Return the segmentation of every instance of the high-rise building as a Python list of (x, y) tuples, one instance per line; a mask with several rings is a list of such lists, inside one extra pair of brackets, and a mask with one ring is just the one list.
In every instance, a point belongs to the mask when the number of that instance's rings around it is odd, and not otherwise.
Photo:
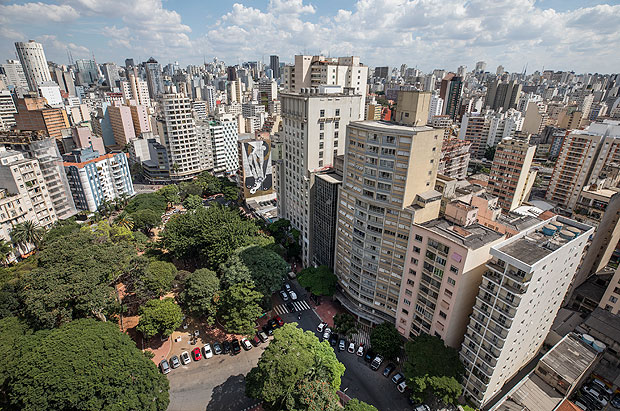
[(129, 148), (130, 160), (131, 164), (139, 163), (142, 167), (142, 171), (145, 178), (151, 182), (164, 182), (169, 181), (170, 177), (169, 173), (170, 169), (167, 152), (166, 148), (155, 138), (140, 138), (132, 141)]
[(560, 153), (557, 159), (546, 196), (548, 200), (557, 202), (559, 206), (569, 211), (574, 209), (580, 194), (584, 188), (596, 183), (606, 165), (620, 162), (620, 121), (606, 120), (601, 123), (593, 123), (583, 130), (574, 130), (565, 137)]
[(422, 126), (427, 124), (430, 110), (430, 104), (432, 96), (430, 92), (414, 91), (407, 91), (401, 90), (398, 92), (397, 105), (393, 119), (393, 120), (401, 124), (416, 126)]
[(6, 63), (1, 65), (7, 78), (7, 85), (16, 87), (19, 91), (23, 93), (29, 89), (29, 85), (22, 65), (19, 60), (6, 60)]
[(512, 109), (504, 113), (497, 113), (493, 111), (488, 111), (482, 114), (478, 113), (468, 114), (463, 115), (459, 132), (459, 139), (468, 141), (472, 143), (471, 152), (474, 157), (479, 158), (483, 158), (488, 147), (494, 147), (503, 139), (514, 136), (516, 131), (521, 130), (523, 123), (523, 119), (520, 112)]
[(170, 164), (170, 176), (172, 180), (182, 180), (191, 179), (203, 171), (203, 164), (200, 158), (200, 153), (202, 150), (199, 146), (201, 142), (196, 133), (194, 118), (193, 118), (190, 99), (183, 94), (164, 94), (161, 98), (163, 113), (164, 117), (163, 122), (158, 122), (158, 133), (162, 139), (163, 143), (166, 147)]
[(488, 269), (484, 274), (461, 349), (460, 356), (465, 366), (464, 395), (480, 409), (500, 392), (503, 385), (536, 356), (549, 331), (579, 264), (585, 246), (594, 228), (557, 215), (492, 247), (490, 251), (492, 258), (487, 264)]
[(236, 120), (231, 117), (226, 117), (222, 116), (218, 120), (210, 122), (209, 127), (211, 138), (213, 166), (214, 173), (219, 174), (229, 175), (237, 172), (239, 167), (238, 140), (238, 129)]
[(208, 105), (208, 108), (209, 114), (214, 114), (216, 106), (215, 90), (215, 86), (206, 86), (204, 90), (205, 90), (204, 96), (206, 101)]
[(103, 66), (103, 72), (107, 85), (111, 88), (117, 87), (117, 82), (120, 81), (119, 70), (118, 66), (113, 63), (104, 63)]
[(134, 124), (130, 107), (121, 104), (116, 102), (107, 109), (110, 117), (110, 121), (115, 142), (116, 149), (123, 149), (128, 143), (136, 138), (136, 134)]
[(380, 67), (375, 67), (374, 73), (374, 77), (377, 78), (383, 79), (387, 79), (390, 71), (388, 66), (382, 66)]
[(386, 321), (395, 323), (407, 251), (411, 240), (409, 236), (412, 224), (425, 222), (438, 217), (442, 194), (434, 190), (443, 135), (443, 131), (426, 126), (404, 126), (381, 121), (351, 122), (347, 128), (347, 150), (345, 154), (344, 179), (339, 199), (335, 270), (342, 293), (337, 293), (336, 298), (350, 311), (366, 324), (376, 324)]
[(310, 206), (313, 202), (311, 196), (316, 174), (332, 166), (336, 156), (344, 154), (346, 137), (346, 127), (349, 122), (360, 120), (364, 112), (360, 110), (362, 97), (351, 90), (343, 91), (341, 87), (332, 87), (322, 86), (317, 89), (308, 90), (304, 93), (281, 93), (286, 177), (278, 197), (279, 214), (290, 221), (293, 227), (299, 230), (301, 235), (302, 259), (305, 265), (309, 264), (312, 257), (312, 210)]
[(478, 61), (475, 66), (475, 72), (478, 73), (484, 72), (486, 68), (486, 62), (482, 61)]
[(279, 56), (275, 55), (271, 55), (270, 58), (270, 69), (272, 70), (274, 79), (279, 79), (280, 77), (280, 67)]
[(434, 93), (433, 93), (431, 97), (428, 118), (428, 123), (430, 124), (432, 120), (433, 117), (442, 115), (443, 111), (443, 99), (439, 97), (440, 96)]
[(447, 177), (458, 179), (463, 179), (467, 176), (467, 172), (471, 155), (470, 152), (471, 146), (470, 142), (461, 140), (457, 138), (444, 138), (441, 150), (441, 156), (438, 165), (438, 173)]
[(52, 81), (42, 44), (35, 42), (33, 39), (28, 42), (16, 42), (15, 45), (19, 59), (21, 62), (30, 91), (38, 91), (38, 83), (46, 81)]
[(442, 79), (439, 97), (444, 101), (444, 113), (454, 120), (458, 113), (463, 87), (462, 77), (457, 77), (454, 73), (450, 73)]
[(83, 59), (79, 59), (75, 61), (80, 81), (80, 85), (85, 85), (94, 84), (98, 83), (99, 77), (99, 71), (96, 62), (93, 60)]
[(515, 80), (505, 82), (497, 78), (495, 81), (489, 83), (487, 87), (487, 93), (485, 101), (485, 107), (489, 108), (496, 111), (500, 110), (505, 111), (517, 107), (517, 103), (521, 93), (522, 86)]
[(532, 188), (538, 171), (531, 169), (532, 162), (536, 151), (536, 145), (530, 145), (528, 141), (514, 138), (507, 138), (497, 145), (492, 165), (487, 188), (490, 194), (499, 198), (498, 204), (505, 211), (511, 211), (520, 206), (523, 202), (528, 200)]
[(143, 133), (148, 133), (152, 131), (150, 116), (148, 109), (146, 106), (138, 104), (132, 101), (130, 101), (129, 109), (130, 108), (133, 125), (134, 127), (135, 135), (138, 136)]
[(63, 99), (60, 91), (60, 87), (53, 81), (47, 82), (40, 82), (38, 85), (38, 92), (40, 97), (44, 98), (49, 106), (54, 107), (63, 107), (64, 105)]
[(77, 208), (81, 210), (97, 211), (104, 202), (111, 202), (122, 196), (131, 196), (135, 193), (127, 159), (127, 154), (122, 152), (102, 154), (90, 148), (74, 151), (64, 156), (64, 165), (72, 195)]
[(539, 134), (542, 132), (548, 121), (548, 116), (546, 112), (546, 106), (542, 102), (536, 101), (529, 101), (526, 106), (525, 110), (525, 114), (522, 131), (525, 133), (534, 134)]
[(58, 148), (57, 140), (48, 136), (46, 132), (42, 131), (30, 131), (26, 132), (16, 131), (0, 132), (0, 144), (10, 150), (14, 150), (23, 153), (26, 158), (37, 160), (50, 197), (55, 215), (60, 219), (66, 219), (76, 214), (75, 208)]
[(121, 90), (123, 94), (123, 98), (126, 100), (134, 100), (139, 104), (147, 107), (151, 107), (151, 102), (149, 96), (149, 90), (147, 82), (139, 78), (137, 74), (135, 68), (134, 71), (128, 75), (128, 81), (121, 81)]
[(61, 130), (70, 127), (66, 113), (66, 111), (60, 108), (50, 108), (44, 98), (23, 98), (17, 100), (17, 112), (15, 115), (16, 124), (15, 129), (23, 131), (31, 131), (42, 130), (46, 132), (49, 136), (58, 140), (62, 139), (62, 135)]
[(13, 98), (9, 90), (0, 90), (0, 129), (5, 131), (11, 129), (16, 123), (15, 119), (15, 115), (17, 111)]
[(149, 95), (151, 99), (155, 99), (159, 96), (164, 93), (163, 76), (161, 65), (157, 61), (151, 57), (145, 64), (146, 77), (147, 81)]

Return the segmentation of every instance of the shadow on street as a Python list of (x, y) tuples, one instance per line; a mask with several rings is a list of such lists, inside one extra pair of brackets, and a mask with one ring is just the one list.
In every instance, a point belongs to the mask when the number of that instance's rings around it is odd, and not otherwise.
[(245, 384), (243, 374), (230, 376), (225, 382), (215, 387), (212, 393), (211, 399), (205, 410), (207, 411), (236, 410), (241, 410), (253, 405), (256, 401), (245, 396)]

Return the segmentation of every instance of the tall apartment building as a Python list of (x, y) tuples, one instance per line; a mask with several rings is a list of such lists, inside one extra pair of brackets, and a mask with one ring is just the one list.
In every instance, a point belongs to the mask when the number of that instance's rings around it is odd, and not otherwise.
[(523, 202), (528, 200), (532, 188), (536, 177), (537, 171), (531, 169), (532, 162), (536, 151), (536, 146), (531, 146), (528, 141), (512, 138), (505, 139), (497, 146), (490, 173), (487, 187), (489, 194), (498, 197), (498, 204), (505, 211), (511, 211), (520, 206)]
[(170, 176), (172, 180), (184, 180), (193, 178), (203, 171), (203, 164), (200, 157), (202, 139), (199, 139), (196, 133), (195, 123), (193, 118), (190, 99), (183, 94), (165, 94), (161, 96), (161, 101), (164, 117), (163, 121), (158, 121), (158, 132), (168, 152), (168, 157), (170, 164)]
[(451, 119), (455, 119), (459, 110), (461, 97), (463, 90), (463, 81), (462, 77), (457, 76), (453, 73), (450, 73), (442, 79), (439, 97), (444, 100), (443, 114), (449, 115)]
[(517, 108), (517, 103), (520, 97), (522, 86), (516, 80), (508, 81), (503, 81), (499, 78), (494, 81), (489, 83), (487, 87), (487, 93), (485, 101), (485, 107), (497, 111), (501, 110), (505, 112), (512, 108)]
[(26, 42), (16, 42), (15, 45), (18, 56), (23, 68), (30, 91), (38, 91), (38, 84), (47, 81), (52, 81), (46, 58), (42, 44), (38, 43), (33, 40)]
[(81, 149), (65, 155), (64, 160), (64, 165), (73, 199), (78, 209), (94, 212), (106, 201), (111, 202), (124, 195), (131, 196), (135, 194), (127, 159), (127, 154), (122, 152), (110, 153), (102, 155), (91, 148)]
[(375, 96), (373, 95), (371, 98), (371, 100), (366, 102), (365, 107), (364, 116), (364, 120), (380, 120), (381, 118), (382, 107), (381, 104), (377, 103)]
[(271, 55), (270, 58), (270, 68), (272, 71), (274, 80), (275, 79), (279, 79), (280, 77), (280, 69), (279, 56), (275, 55)]
[(428, 116), (428, 123), (430, 124), (432, 120), (433, 117), (437, 116), (441, 116), (443, 112), (443, 99), (436, 94), (432, 94), (431, 97)]
[(464, 394), (478, 407), (482, 407), (500, 392), (503, 385), (537, 354), (549, 331), (579, 264), (589, 236), (593, 231), (592, 227), (557, 215), (492, 247), (490, 251), (492, 258), (487, 264), (488, 269), (484, 275), (460, 352), (460, 356), (465, 366)]
[(541, 134), (548, 121), (548, 115), (546, 111), (546, 106), (542, 102), (538, 101), (529, 101), (526, 107), (523, 127), (522, 129), (524, 133), (535, 134)]
[(138, 136), (143, 133), (148, 133), (152, 131), (149, 111), (147, 107), (143, 105), (137, 104), (134, 101), (130, 101), (129, 108), (130, 108), (131, 116), (136, 136)]
[(335, 295), (346, 308), (367, 324), (375, 324), (387, 321), (395, 323), (407, 250), (411, 240), (409, 236), (412, 224), (425, 222), (438, 217), (442, 194), (434, 190), (441, 147), (443, 140), (442, 131), (425, 126), (404, 126), (381, 121), (351, 122), (347, 128), (347, 134), (343, 184), (339, 200), (335, 270), (342, 293)]
[(145, 64), (146, 77), (149, 93), (151, 99), (155, 99), (164, 93), (163, 76), (161, 65), (155, 60), (151, 57)]
[(205, 86), (204, 91), (205, 99), (208, 105), (208, 108), (209, 114), (214, 114), (216, 106), (216, 101), (215, 94), (216, 94), (214, 86)]
[(122, 105), (118, 102), (114, 102), (114, 104), (108, 108), (108, 111), (116, 148), (121, 149), (125, 147), (128, 143), (136, 138), (136, 133), (134, 127), (134, 123), (130, 107)]
[(15, 116), (17, 110), (12, 96), (10, 91), (6, 90), (0, 90), (0, 130), (9, 130), (16, 125)]
[(44, 98), (27, 98), (17, 99), (17, 112), (15, 115), (16, 124), (15, 129), (23, 131), (34, 131), (41, 130), (46, 132), (49, 136), (58, 140), (62, 139), (62, 135), (61, 130), (70, 127), (66, 111), (60, 108), (52, 108), (48, 106)]
[(360, 120), (363, 112), (361, 103), (363, 99), (359, 94), (354, 94), (353, 90), (343, 91), (341, 87), (332, 87), (321, 86), (317, 89), (309, 89), (304, 93), (281, 93), (286, 177), (279, 198), (279, 214), (290, 221), (293, 227), (301, 232), (302, 258), (305, 265), (309, 265), (312, 255), (312, 210), (310, 206), (312, 202), (311, 194), (317, 173), (333, 165), (335, 156), (345, 154), (346, 126), (352, 121)]
[(505, 113), (497, 113), (493, 111), (489, 111), (482, 113), (464, 114), (461, 123), (458, 139), (469, 141), (472, 143), (471, 152), (475, 158), (483, 158), (487, 147), (494, 147), (501, 141), (506, 138), (514, 136), (516, 131), (521, 130), (523, 122), (521, 117), (521, 113), (515, 110), (510, 110)]
[(107, 84), (111, 89), (117, 87), (117, 82), (120, 81), (119, 70), (118, 66), (114, 63), (106, 63), (102, 65), (103, 69), (103, 73)]
[(7, 85), (12, 85), (19, 91), (23, 93), (29, 89), (29, 85), (22, 65), (19, 60), (14, 60), (8, 59), (4, 64), (0, 65), (4, 71), (7, 79)]
[(606, 120), (601, 123), (593, 123), (583, 130), (573, 130), (564, 139), (560, 153), (556, 162), (546, 196), (548, 200), (556, 202), (563, 208), (570, 211), (574, 209), (580, 194), (584, 188), (596, 183), (601, 176), (601, 172), (608, 164), (620, 162), (620, 121)]
[(441, 154), (438, 166), (438, 173), (451, 178), (459, 179), (463, 179), (467, 176), (467, 172), (471, 155), (470, 153), (471, 143), (467, 141), (460, 140), (456, 138), (444, 138), (441, 150)]
[(209, 123), (209, 128), (213, 163), (212, 168), (216, 174), (222, 174), (229, 175), (237, 172), (239, 165), (238, 140), (238, 130), (236, 120), (232, 118), (222, 116), (217, 120)]
[(490, 248), (506, 237), (476, 222), (476, 209), (470, 205), (460, 202), (448, 203), (444, 219), (435, 219), (424, 223), (412, 225), (409, 236), (411, 245), (407, 251), (398, 307), (396, 327), (403, 336), (413, 338), (423, 333), (437, 336), (443, 340), (446, 345), (458, 349), (462, 342), (473, 307), (485, 267), (485, 263), (490, 259)]
[(313, 224), (312, 228), (313, 250), (312, 263), (318, 266), (325, 265), (334, 270), (335, 254), (335, 240), (337, 224), (337, 216), (339, 192), (343, 182), (342, 170), (335, 166), (333, 171), (316, 175), (315, 183), (312, 189), (311, 198), (313, 199), (313, 203), (311, 207), (313, 211)]
[(142, 166), (143, 174), (148, 181), (157, 183), (169, 181), (170, 177), (170, 167), (166, 148), (156, 138), (140, 138), (132, 141), (129, 150), (131, 164), (139, 163)]
[(143, 106), (150, 107), (151, 103), (149, 96), (149, 91), (147, 82), (138, 77), (136, 69), (134, 68), (133, 72), (128, 75), (128, 81), (121, 81), (121, 91), (123, 94), (123, 100), (132, 100)]
[(79, 84), (83, 86), (85, 85), (94, 84), (98, 83), (99, 77), (99, 72), (97, 64), (94, 60), (84, 59), (79, 59), (75, 61), (78, 73)]
[(26, 158), (37, 160), (45, 182), (46, 187), (49, 193), (56, 216), (60, 219), (65, 219), (75, 215), (76, 211), (71, 195), (63, 165), (63, 161), (58, 148), (57, 140), (48, 136), (45, 132), (41, 131), (26, 132), (18, 131), (0, 132), (0, 144), (10, 150), (14, 150), (23, 153)]

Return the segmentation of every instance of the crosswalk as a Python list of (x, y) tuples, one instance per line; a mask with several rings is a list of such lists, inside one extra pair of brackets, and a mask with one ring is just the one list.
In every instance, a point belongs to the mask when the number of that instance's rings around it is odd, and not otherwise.
[(370, 345), (369, 334), (369, 333), (364, 330), (358, 330), (358, 332), (354, 334), (352, 334), (351, 339), (351, 341), (355, 341), (357, 347), (361, 343), (363, 343), (366, 348)]
[[(310, 305), (305, 301), (296, 301), (292, 303), (295, 309), (295, 311), (302, 311), (311, 309)], [(284, 304), (280, 304), (273, 307), (273, 312), (277, 314), (277, 315), (281, 315), (287, 313), (291, 312), (290, 311)]]

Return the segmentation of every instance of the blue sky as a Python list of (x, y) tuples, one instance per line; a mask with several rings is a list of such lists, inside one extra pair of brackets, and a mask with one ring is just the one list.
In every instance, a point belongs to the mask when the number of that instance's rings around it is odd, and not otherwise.
[(248, 0), (244, 1), (144, 0), (76, 0), (20, 1), (0, 0), (0, 59), (15, 58), (14, 42), (34, 39), (43, 43), (48, 60), (67, 64), (67, 49), (75, 59), (95, 56), (98, 62), (112, 61), (122, 64), (128, 56), (142, 62), (152, 55), (163, 64), (178, 61), (183, 65), (194, 64), (217, 57), (231, 64), (265, 58), (274, 53), (281, 56), (281, 61), (291, 61), (294, 54), (359, 55), (365, 64), (399, 66), (403, 63), (427, 71), (437, 68), (453, 70), (462, 65), (472, 68), (477, 60), (487, 61), (490, 70), (502, 63), (508, 71), (521, 71), (526, 63), (530, 72), (542, 68), (583, 72), (617, 72), (620, 65), (620, 54), (617, 50), (620, 39), (620, 1), (534, 0), (315, 0)]

